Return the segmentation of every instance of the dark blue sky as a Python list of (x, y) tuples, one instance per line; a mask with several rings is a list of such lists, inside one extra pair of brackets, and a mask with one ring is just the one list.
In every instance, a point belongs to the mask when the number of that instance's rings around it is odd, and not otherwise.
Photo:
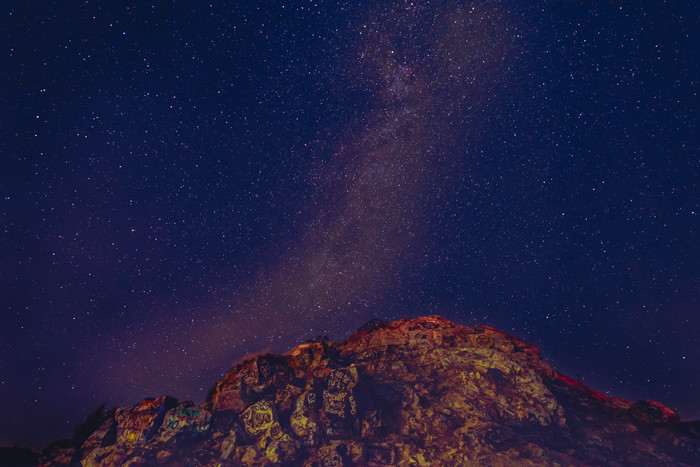
[(3, 408), (0, 445), (23, 441), (37, 447), (70, 433), (77, 422), (102, 402), (125, 406), (145, 397), (166, 394), (198, 401), (235, 359), (265, 348), (279, 352), (322, 333), (341, 340), (371, 317), (390, 320), (438, 313), (463, 325), (488, 324), (534, 342), (556, 368), (604, 393), (632, 399), (652, 398), (678, 410), (685, 419), (700, 418), (698, 200), (698, 5), (694, 2), (640, 2), (623, 6), (581, 2), (393, 2), (379, 7), (375, 2), (59, 2), (9, 2), (0, 8), (0, 402)]

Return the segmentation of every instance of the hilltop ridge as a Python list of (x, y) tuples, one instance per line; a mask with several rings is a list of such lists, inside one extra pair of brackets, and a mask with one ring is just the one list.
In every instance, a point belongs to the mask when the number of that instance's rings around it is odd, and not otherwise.
[(76, 465), (91, 466), (200, 465), (294, 465), (311, 467), (353, 465), (381, 466), (392, 465), (606, 465), (700, 465), (700, 423), (681, 421), (677, 413), (657, 402), (646, 400), (634, 402), (604, 395), (556, 371), (542, 359), (540, 350), (530, 343), (487, 326), (464, 327), (437, 316), (391, 321), (371, 320), (341, 344), (320, 340), (299, 345), (282, 355), (259, 355), (239, 362), (218, 381), (205, 403), (180, 402), (169, 396), (144, 400), (130, 407), (120, 408), (78, 447), (59, 444), (48, 450), (40, 461), (43, 466)]

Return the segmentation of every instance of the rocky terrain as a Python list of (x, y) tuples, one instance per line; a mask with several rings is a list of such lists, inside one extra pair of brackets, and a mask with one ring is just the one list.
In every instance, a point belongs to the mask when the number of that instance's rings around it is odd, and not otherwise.
[(634, 402), (605, 396), (559, 373), (541, 359), (540, 351), (529, 343), (486, 326), (465, 327), (435, 316), (393, 322), (371, 321), (343, 343), (313, 342), (297, 346), (285, 355), (260, 355), (237, 364), (217, 383), (206, 403), (197, 405), (165, 396), (117, 409), (77, 448), (69, 443), (53, 443), (39, 460), (40, 465), (127, 466), (165, 465), (182, 466), (248, 466), (289, 465), (314, 467), (354, 465), (378, 466), (397, 465), (441, 466), (478, 465), (700, 465), (700, 422), (682, 422), (676, 412), (652, 400)]

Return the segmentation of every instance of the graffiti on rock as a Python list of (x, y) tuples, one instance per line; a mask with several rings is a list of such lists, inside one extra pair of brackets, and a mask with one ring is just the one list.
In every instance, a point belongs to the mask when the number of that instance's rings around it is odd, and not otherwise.
[(489, 337), (485, 335), (482, 334), (477, 337), (476, 342), (481, 346), (487, 348), (491, 348), (493, 345), (493, 340)]
[(257, 436), (268, 430), (276, 421), (276, 415), (274, 405), (268, 401), (260, 401), (247, 408), (241, 415), (241, 419), (243, 422), (247, 433), (253, 436)]

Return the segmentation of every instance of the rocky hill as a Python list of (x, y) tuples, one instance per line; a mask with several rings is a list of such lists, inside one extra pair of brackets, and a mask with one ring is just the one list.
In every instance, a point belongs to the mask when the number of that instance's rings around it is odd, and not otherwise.
[(188, 466), (265, 465), (332, 466), (355, 465), (381, 466), (394, 465), (447, 466), (470, 465), (700, 465), (700, 422), (681, 422), (677, 412), (650, 400), (634, 402), (605, 396), (559, 373), (541, 359), (540, 352), (534, 345), (486, 326), (465, 327), (435, 316), (386, 323), (374, 319), (341, 344), (320, 341), (300, 345), (283, 355), (261, 355), (239, 363), (218, 382), (208, 401), (198, 406), (166, 396), (118, 409), (77, 448), (56, 443), (40, 458), (41, 465), (128, 466), (161, 465)]

